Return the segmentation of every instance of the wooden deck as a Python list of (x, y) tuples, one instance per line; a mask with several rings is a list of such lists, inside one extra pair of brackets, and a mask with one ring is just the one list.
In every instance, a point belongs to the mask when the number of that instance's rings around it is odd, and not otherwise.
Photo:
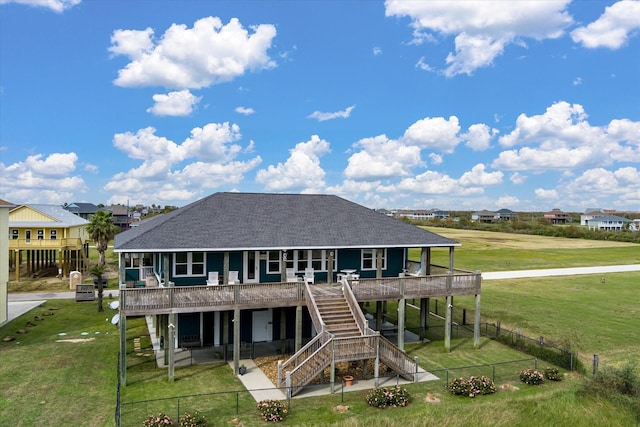
[[(225, 311), (237, 308), (244, 309), (296, 306), (306, 304), (305, 300), (304, 283), (300, 282), (271, 283), (206, 286), (188, 286), (131, 288), (120, 287), (120, 301), (121, 313), (126, 316), (209, 311)], [(402, 278), (398, 277), (377, 279), (362, 279), (351, 282), (351, 288), (358, 302), (430, 297), (437, 297), (480, 294), (481, 282), (481, 273), (458, 273)], [(314, 294), (324, 294), (329, 295), (342, 294), (339, 283), (323, 284), (314, 285)]]

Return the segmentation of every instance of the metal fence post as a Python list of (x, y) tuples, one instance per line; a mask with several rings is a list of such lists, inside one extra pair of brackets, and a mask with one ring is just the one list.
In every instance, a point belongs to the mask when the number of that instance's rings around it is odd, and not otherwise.
[(595, 375), (598, 371), (599, 360), (599, 356), (596, 354), (594, 354), (593, 357), (593, 375)]

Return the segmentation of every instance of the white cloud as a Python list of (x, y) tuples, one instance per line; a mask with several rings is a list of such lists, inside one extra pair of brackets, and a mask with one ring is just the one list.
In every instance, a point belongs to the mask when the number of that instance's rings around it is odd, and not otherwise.
[(202, 97), (197, 97), (191, 94), (189, 90), (185, 89), (181, 91), (170, 92), (167, 94), (157, 94), (153, 95), (153, 100), (155, 101), (155, 105), (146, 111), (158, 116), (185, 116), (189, 115), (200, 101)]
[(252, 108), (240, 106), (235, 108), (235, 112), (246, 116), (251, 115), (255, 113), (255, 110)]
[(81, 3), (81, 0), (0, 0), (0, 4), (4, 4), (11, 3), (21, 4), (33, 7), (38, 7), (50, 9), (52, 11), (57, 13), (61, 13)]
[(74, 152), (70, 153), (53, 153), (43, 158), (42, 154), (28, 156), (24, 162), (18, 162), (6, 166), (0, 162), (0, 175), (2, 179), (2, 197), (16, 203), (63, 203), (76, 193), (86, 191), (86, 186), (81, 176), (70, 176), (77, 168), (78, 157)]
[(443, 73), (450, 77), (459, 74), (472, 74), (476, 69), (491, 65), (496, 57), (500, 56), (507, 45), (513, 43), (523, 45), (522, 39), (527, 38), (538, 40), (558, 38), (573, 21), (565, 9), (570, 0), (555, 1), (551, 2), (543, 1), (494, 2), (461, 1), (445, 2), (440, 1), (418, 2), (398, 0), (387, 0), (385, 4), (386, 8), (386, 16), (409, 16), (414, 32), (414, 44), (420, 44), (425, 40), (434, 40), (430, 32), (447, 36), (455, 36), (455, 53), (450, 53), (446, 59), (448, 66)]
[(520, 202), (519, 198), (512, 196), (505, 195), (498, 198), (495, 204), (496, 209), (501, 209), (505, 207), (512, 208), (519, 206)]
[(430, 158), (432, 164), (437, 165), (439, 165), (443, 163), (443, 156), (435, 153), (431, 153), (427, 156)]
[(459, 180), (460, 184), (465, 187), (472, 187), (496, 185), (502, 183), (503, 174), (501, 171), (491, 172), (486, 172), (484, 164), (476, 164), (471, 170), (464, 173)]
[(114, 146), (125, 153), (129, 157), (133, 159), (140, 159), (144, 160), (151, 159), (165, 159), (174, 162), (182, 160), (184, 156), (182, 151), (177, 144), (163, 137), (159, 137), (155, 135), (156, 129), (151, 127), (138, 130), (135, 134), (127, 132), (114, 135), (113, 142)]
[(253, 32), (249, 33), (236, 18), (232, 18), (225, 26), (218, 17), (206, 17), (196, 21), (191, 29), (184, 25), (174, 24), (158, 39), (153, 38), (154, 32), (150, 27), (143, 31), (131, 30), (115, 30), (111, 38), (112, 46), (108, 49), (115, 55), (124, 55), (132, 60), (119, 72), (114, 84), (125, 87), (152, 86), (161, 86), (169, 88), (200, 88), (232, 80), (250, 70), (255, 71), (274, 67), (275, 63), (267, 53), (277, 32), (273, 25), (263, 24), (252, 27)]
[(348, 164), (344, 172), (346, 179), (363, 180), (373, 180), (410, 175), (413, 167), (422, 165), (423, 163), (420, 157), (420, 148), (416, 146), (409, 146), (402, 143), (397, 140), (390, 140), (384, 135), (380, 135), (376, 137), (363, 139), (354, 144), (355, 148), (361, 150), (351, 155), (348, 160)]
[(418, 147), (438, 150), (445, 153), (452, 153), (460, 141), (458, 134), (460, 127), (457, 116), (451, 116), (448, 121), (442, 117), (431, 118), (427, 117), (417, 121), (408, 128), (401, 139), (404, 143), (418, 146)]
[(374, 46), (373, 51), (374, 56), (382, 55), (383, 52), (381, 48), (377, 47), (375, 47)]
[(573, 81), (573, 85), (576, 86), (578, 86), (582, 84), (582, 78), (580, 77), (576, 77)]
[(283, 163), (279, 163), (275, 166), (270, 164), (266, 169), (258, 170), (256, 177), (256, 181), (264, 185), (267, 190), (272, 191), (290, 191), (317, 192), (321, 191), (325, 184), (324, 180), (325, 172), (320, 164), (320, 157), (330, 151), (330, 144), (325, 140), (314, 134), (309, 141), (296, 144), (296, 146), (290, 150), (290, 157)]
[(510, 176), (510, 180), (512, 183), (517, 185), (522, 184), (524, 183), (527, 177), (523, 175), (522, 176), (519, 172), (515, 172)]
[[(138, 166), (112, 176), (103, 189), (114, 193), (112, 200), (118, 200), (124, 193), (132, 199), (152, 203), (158, 201), (191, 200), (205, 190), (241, 182), (245, 174), (259, 165), (262, 161), (259, 156), (243, 161), (236, 158), (243, 151), (241, 146), (234, 143), (242, 137), (238, 125), (226, 123), (212, 123), (192, 129), (190, 136), (180, 144), (163, 137), (155, 135), (156, 130), (151, 127), (140, 129), (136, 133), (128, 132), (114, 135), (114, 146), (125, 153), (128, 157), (143, 161)], [(196, 159), (190, 163), (182, 163), (191, 159)]]
[(433, 72), (437, 70), (426, 62), (424, 57), (421, 57), (416, 64), (416, 68), (418, 68), (424, 71), (425, 71)]
[(182, 145), (184, 152), (184, 157), (197, 158), (209, 162), (221, 163), (232, 161), (242, 149), (241, 145), (231, 144), (241, 138), (240, 127), (236, 124), (225, 123), (210, 123), (201, 128), (197, 127), (191, 131), (191, 137), (186, 139)]
[(344, 110), (336, 112), (325, 112), (315, 111), (306, 117), (308, 118), (315, 119), (320, 122), (334, 119), (339, 118), (348, 118), (355, 107), (354, 105), (348, 107)]
[(587, 48), (596, 48), (603, 47), (611, 49), (618, 49), (627, 43), (629, 38), (637, 33), (640, 28), (640, 1), (623, 0), (605, 8), (604, 13), (595, 21), (585, 26), (577, 28), (571, 32), (571, 36), (574, 42), (578, 43)]
[(499, 138), (499, 143), (505, 147), (525, 145), (522, 149), (502, 151), (491, 165), (495, 168), (518, 170), (568, 169), (582, 167), (607, 166), (616, 161), (640, 161), (640, 122), (634, 122), (627, 119), (613, 120), (606, 126), (592, 126), (587, 120), (587, 115), (582, 105), (559, 102), (547, 108), (544, 114), (531, 116), (521, 114), (517, 119), (515, 129), (510, 133)]
[(399, 183), (391, 188), (394, 191), (398, 191), (421, 194), (435, 194), (458, 195), (469, 195), (482, 193), (483, 189), (479, 187), (464, 187), (455, 179), (445, 174), (434, 171), (427, 171), (414, 177), (404, 179)]
[(558, 199), (558, 194), (556, 190), (552, 189), (553, 190), (548, 190), (540, 188), (536, 188), (534, 192), (536, 197), (542, 200), (547, 201), (553, 201)]
[(498, 129), (490, 128), (485, 124), (474, 124), (469, 127), (467, 132), (461, 135), (462, 139), (467, 141), (465, 145), (475, 151), (483, 151), (489, 149), (491, 141), (495, 135), (499, 133)]

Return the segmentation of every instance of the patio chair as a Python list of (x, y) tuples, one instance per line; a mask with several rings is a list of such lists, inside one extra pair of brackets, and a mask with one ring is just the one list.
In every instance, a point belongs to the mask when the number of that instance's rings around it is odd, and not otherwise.
[(229, 271), (228, 284), (239, 284), (238, 271)]
[(315, 280), (314, 273), (314, 269), (312, 268), (306, 268), (305, 271), (304, 279), (305, 283), (312, 284), (314, 284)]
[(295, 273), (295, 269), (293, 268), (287, 268), (286, 271), (286, 282), (297, 282), (297, 278), (298, 279)]
[(207, 285), (210, 286), (220, 285), (219, 284), (219, 273), (216, 271), (212, 271), (208, 273)]

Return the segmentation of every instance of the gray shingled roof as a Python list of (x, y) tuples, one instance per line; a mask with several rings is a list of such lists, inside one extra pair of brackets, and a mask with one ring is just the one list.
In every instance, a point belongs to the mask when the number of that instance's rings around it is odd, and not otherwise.
[(457, 242), (387, 216), (334, 195), (231, 193), (216, 193), (170, 213), (152, 218), (136, 227), (116, 235), (114, 244), (116, 252), (139, 251), (206, 250), (243, 250), (335, 248), (459, 246)]
[(50, 227), (54, 224), (59, 227), (67, 227), (85, 225), (89, 223), (88, 221), (68, 211), (59, 205), (39, 204), (20, 205), (22, 206), (27, 206), (34, 210), (39, 212), (51, 218), (54, 221), (9, 221), (9, 226), (18, 227)]

